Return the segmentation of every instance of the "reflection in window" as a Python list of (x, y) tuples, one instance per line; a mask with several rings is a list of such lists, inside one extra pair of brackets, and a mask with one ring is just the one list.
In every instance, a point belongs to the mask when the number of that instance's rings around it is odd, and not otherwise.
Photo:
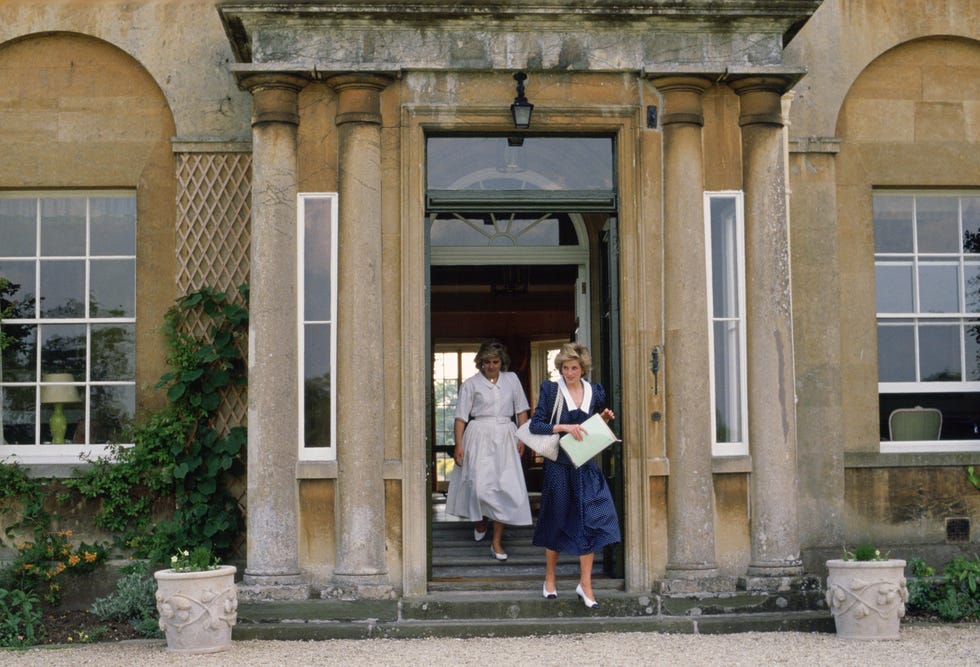
[(917, 193), (877, 192), (873, 199), (876, 294), (878, 330), (878, 369), (882, 441), (889, 438), (888, 417), (893, 410), (921, 406), (942, 410), (941, 440), (967, 440), (980, 438), (977, 432), (980, 419), (980, 193), (926, 192)]
[(455, 411), (459, 387), (464, 380), (474, 374), (476, 353), (478, 349), (478, 344), (458, 346), (441, 345), (437, 347), (433, 360), (433, 410), (434, 434), (433, 445), (435, 490), (445, 491), (448, 487), (448, 476), (454, 468), (452, 453), (455, 445), (454, 435)]
[(336, 356), (336, 286), (337, 194), (300, 194), (298, 210), (300, 227), (298, 254), (301, 280), (299, 294), (302, 315), (299, 329), (300, 343), (300, 397), (302, 424), (300, 457), (308, 459), (335, 459), (335, 436), (336, 395), (333, 372)]
[(135, 307), (136, 204), (132, 193), (60, 194), (6, 193), (0, 197), (0, 377), (2, 445), (102, 444), (119, 442), (135, 411)]
[(746, 414), (745, 335), (744, 261), (741, 193), (706, 193), (706, 228), (709, 258), (708, 265), (711, 329), (711, 343), (713, 351), (712, 377), (715, 427), (714, 439), (716, 455), (747, 454)]

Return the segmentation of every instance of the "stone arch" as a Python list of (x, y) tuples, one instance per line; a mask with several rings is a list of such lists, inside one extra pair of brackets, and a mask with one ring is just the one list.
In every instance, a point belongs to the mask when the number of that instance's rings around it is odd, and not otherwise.
[(176, 132), (173, 114), (159, 85), (139, 62), (117, 47), (94, 37), (77, 33), (53, 32), (30, 35), (0, 45), (0, 80), (5, 81), (3, 106), (0, 116), (0, 187), (19, 190), (52, 189), (134, 189), (137, 197), (137, 410), (156, 401), (143, 388), (152, 387), (164, 368), (164, 347), (158, 333), (163, 315), (175, 298), (175, 159), (170, 141)]
[(838, 238), (841, 294), (842, 366), (849, 368), (848, 380), (842, 388), (842, 405), (858, 406), (845, 415), (845, 441), (876, 449), (879, 440), (876, 312), (872, 207), (873, 188), (975, 187), (980, 167), (980, 42), (964, 38), (935, 36), (908, 41), (885, 52), (870, 62), (848, 89), (835, 123), (842, 145), (836, 160)]

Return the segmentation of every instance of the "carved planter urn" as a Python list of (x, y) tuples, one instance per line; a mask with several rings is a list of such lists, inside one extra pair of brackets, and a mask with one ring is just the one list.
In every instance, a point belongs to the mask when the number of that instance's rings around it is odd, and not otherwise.
[(231, 645), (231, 631), (237, 620), (238, 595), (235, 580), (236, 567), (231, 565), (221, 565), (206, 571), (178, 572), (172, 569), (157, 571), (154, 575), (157, 582), (156, 603), (159, 614), (159, 626), (166, 636), (168, 651), (178, 653), (211, 653), (227, 650)]
[(827, 561), (828, 574), (826, 600), (834, 617), (837, 634), (840, 638), (860, 640), (899, 640), (900, 619), (904, 616), (908, 594), (904, 572), (906, 561), (898, 559), (891, 559), (875, 561), (862, 561), (837, 559)]

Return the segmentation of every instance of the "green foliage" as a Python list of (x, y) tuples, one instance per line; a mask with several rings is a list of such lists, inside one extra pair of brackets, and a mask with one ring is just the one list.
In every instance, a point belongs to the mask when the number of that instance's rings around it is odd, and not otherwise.
[(860, 561), (869, 561), (878, 560), (880, 557), (880, 551), (872, 545), (866, 544), (862, 544), (855, 549), (854, 556), (855, 560)]
[(908, 559), (906, 566), (910, 576), (920, 578), (935, 576), (935, 569), (931, 566), (922, 558), (915, 557)]
[[(908, 582), (909, 596), (908, 609), (913, 613), (938, 616), (945, 621), (958, 621), (980, 617), (980, 558), (975, 555), (973, 559), (957, 558), (946, 563), (941, 577), (916, 574), (914, 570)], [(919, 572), (927, 572), (932, 569), (927, 566)]]
[(0, 647), (25, 647), (37, 644), (43, 638), (42, 612), (39, 599), (35, 594), (21, 590), (0, 588)]
[(190, 550), (179, 550), (171, 558), (171, 565), (172, 569), (178, 572), (197, 572), (215, 569), (218, 565), (220, 560), (213, 552), (210, 546), (199, 545)]
[(980, 474), (978, 474), (974, 466), (968, 466), (966, 469), (966, 473), (968, 480), (976, 489), (980, 490)]
[(76, 547), (71, 543), (72, 531), (64, 530), (56, 532), (44, 531), (37, 535), (35, 541), (26, 541), (17, 545), (18, 554), (0, 573), (0, 587), (20, 590), (37, 594), (51, 605), (56, 605), (61, 599), (58, 577), (65, 572), (77, 575), (89, 573), (106, 560), (107, 552), (105, 545), (81, 543)]
[[(117, 533), (123, 546), (133, 549), (134, 555), (164, 563), (172, 544), (212, 547), (220, 553), (230, 553), (245, 524), (237, 502), (228, 489), (232, 480), (242, 475), (246, 430), (236, 426), (221, 434), (217, 417), (225, 390), (247, 383), (247, 369), (242, 347), (247, 330), (247, 287), (242, 285), (237, 300), (207, 287), (180, 298), (166, 315), (163, 330), (167, 340), (169, 371), (162, 376), (157, 386), (166, 389), (169, 406), (134, 427), (132, 448), (115, 448), (109, 455), (96, 461), (86, 476), (68, 483), (86, 497), (101, 500), (102, 507), (96, 519), (97, 524)], [(206, 336), (196, 337), (188, 333), (187, 321), (191, 315), (211, 320)], [(172, 499), (172, 515), (159, 521), (153, 504), (161, 498)]]
[(0, 499), (6, 500), (2, 514), (14, 514), (18, 520), (4, 526), (4, 536), (7, 543), (13, 543), (16, 533), (25, 536), (16, 544), (17, 554), (0, 572), (0, 588), (37, 595), (49, 604), (57, 604), (61, 598), (59, 578), (62, 573), (81, 574), (90, 572), (107, 558), (107, 545), (81, 543), (76, 547), (72, 542), (72, 532), (68, 530), (54, 531), (50, 528), (55, 516), (45, 508), (45, 501), (49, 494), (50, 480), (30, 478), (25, 469), (16, 463), (0, 463)]
[(868, 561), (877, 561), (886, 560), (890, 557), (888, 553), (882, 554), (881, 551), (872, 545), (866, 544), (862, 544), (856, 548), (853, 552), (847, 550), (846, 545), (843, 549), (843, 554), (842, 558), (845, 560)]
[(123, 575), (117, 581), (114, 592), (105, 597), (96, 599), (90, 611), (104, 621), (116, 620), (127, 621), (144, 637), (161, 637), (162, 633), (159, 628), (155, 597), (156, 582), (146, 562), (137, 561), (122, 568)]

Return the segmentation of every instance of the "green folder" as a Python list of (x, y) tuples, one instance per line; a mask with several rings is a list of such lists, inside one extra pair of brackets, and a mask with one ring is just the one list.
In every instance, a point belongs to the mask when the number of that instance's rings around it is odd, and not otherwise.
[(605, 421), (598, 415), (594, 415), (581, 425), (587, 431), (582, 440), (577, 440), (570, 434), (564, 435), (560, 440), (560, 445), (565, 451), (576, 467), (579, 467), (602, 451), (614, 442), (620, 441), (609, 428)]

